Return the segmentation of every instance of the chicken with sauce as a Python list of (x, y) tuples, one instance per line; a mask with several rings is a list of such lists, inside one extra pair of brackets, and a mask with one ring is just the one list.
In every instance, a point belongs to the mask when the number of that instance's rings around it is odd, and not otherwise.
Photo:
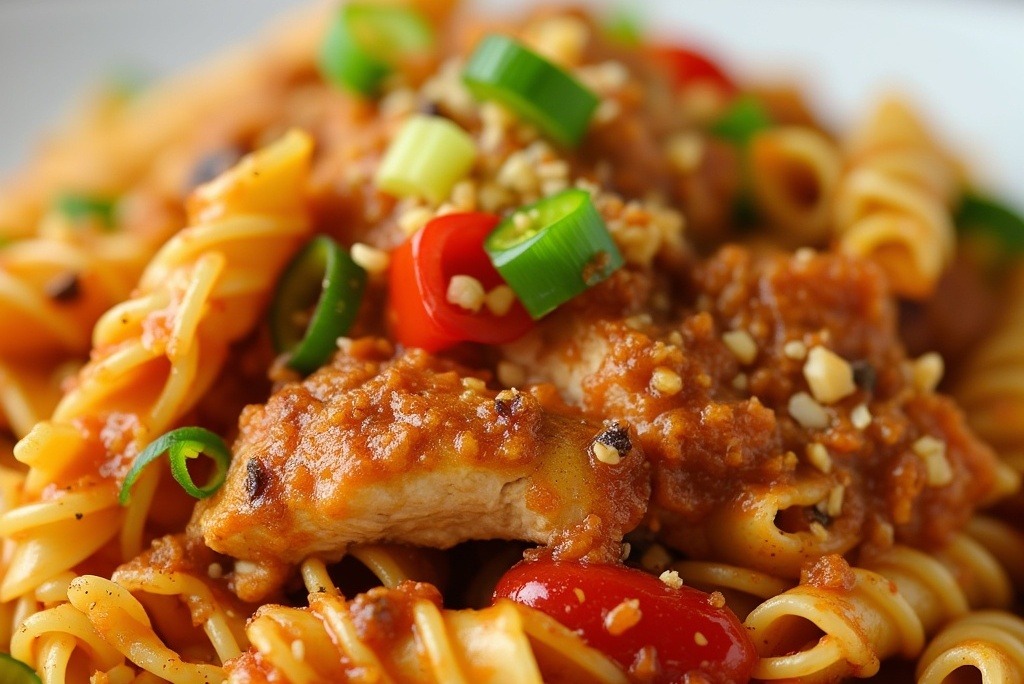
[(565, 404), (549, 386), (520, 391), (489, 389), (482, 378), (457, 364), (414, 350), (397, 353), (387, 341), (367, 338), (351, 342), (328, 364), (305, 380), (284, 386), (264, 405), (246, 409), (226, 485), (197, 511), (193, 525), (212, 549), (241, 559), (297, 562), (310, 555), (339, 558), (350, 544), (386, 541), (446, 549), (469, 539), (519, 539), (546, 545), (556, 558), (608, 561), (619, 557), (621, 538), (642, 518), (649, 495), (648, 465), (631, 429), (623, 423), (595, 421)]
[[(695, 557), (730, 557), (739, 562), (743, 550), (715, 538), (721, 528), (714, 521), (764, 497), (767, 489), (798, 485), (821, 490), (821, 499), (782, 513), (777, 523), (788, 531), (806, 531), (817, 522), (831, 541), (818, 539), (799, 554), (810, 561), (825, 550), (845, 552), (864, 539), (866, 550), (886, 548), (895, 537), (933, 547), (942, 546), (967, 520), (974, 504), (998, 492), (998, 462), (991, 450), (973, 436), (952, 401), (934, 392), (941, 373), (932, 358), (908, 359), (898, 340), (895, 313), (879, 271), (870, 264), (830, 254), (762, 255), (733, 246), (696, 265), (681, 283), (678, 311), (654, 319), (608, 303), (628, 301), (624, 278), (604, 284), (623, 291), (622, 297), (603, 295), (598, 302), (581, 300), (542, 324), (536, 331), (504, 348), (505, 360), (527, 370), (529, 381), (554, 383), (562, 394), (592, 417), (615, 416), (633, 423), (652, 466), (653, 492), (649, 521), (663, 540)], [(842, 499), (829, 516), (814, 507), (839, 487)], [(744, 558), (778, 573), (778, 558)], [(785, 570), (795, 576), (800, 565)]]

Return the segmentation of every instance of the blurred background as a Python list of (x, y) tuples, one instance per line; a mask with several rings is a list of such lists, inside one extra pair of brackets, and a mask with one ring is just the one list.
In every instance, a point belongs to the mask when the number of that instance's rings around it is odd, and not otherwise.
[[(652, 0), (643, 2), (590, 2), (609, 11), (626, 6), (654, 35), (700, 46), (740, 76), (765, 80), (796, 79), (805, 85), (817, 110), (841, 127), (885, 90), (900, 89), (922, 106), (942, 139), (965, 159), (982, 183), (1024, 206), (1024, 4), (1013, 0)], [(0, 176), (25, 159), (42, 133), (62, 116), (85, 89), (111, 74), (141, 74), (147, 78), (173, 72), (269, 26), (277, 14), (303, 3), (285, 0), (0, 0)], [(478, 0), (475, 4), (488, 11), (519, 10), (523, 4), (514, 1)]]

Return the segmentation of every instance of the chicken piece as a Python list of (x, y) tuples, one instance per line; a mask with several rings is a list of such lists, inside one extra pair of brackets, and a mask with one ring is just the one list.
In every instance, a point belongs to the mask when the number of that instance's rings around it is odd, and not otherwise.
[[(898, 336), (894, 304), (879, 270), (868, 262), (826, 253), (756, 255), (733, 246), (691, 268), (676, 300), (680, 311), (659, 321), (595, 307), (581, 312), (556, 311), (525, 338), (503, 348), (504, 360), (525, 369), (529, 382), (553, 382), (565, 398), (593, 417), (613, 416), (631, 422), (652, 465), (652, 499), (649, 514), (661, 540), (695, 557), (715, 557), (721, 526), (713, 522), (725, 511), (741, 511), (765, 500), (764, 492), (824, 479), (822, 500), (793, 507), (777, 520), (781, 530), (803, 534), (817, 521), (828, 534), (830, 542), (885, 547), (895, 539), (920, 547), (941, 547), (998, 488), (995, 455), (972, 434), (954, 403), (914, 377), (915, 362), (907, 357)], [(820, 346), (840, 358), (838, 374), (850, 373), (855, 384), (842, 396), (817, 402), (807, 377), (810, 350)], [(791, 403), (800, 393), (816, 412), (808, 417)], [(777, 571), (779, 559), (766, 561)]]
[(338, 558), (350, 543), (387, 541), (446, 548), (466, 540), (496, 538), (526, 540), (545, 544), (557, 558), (617, 559), (621, 537), (643, 517), (649, 495), (648, 465), (626, 424), (593, 422), (563, 403), (554, 388), (536, 387), (529, 391), (490, 391), (482, 380), (456, 364), (414, 349), (397, 356), (388, 341), (366, 339), (353, 342), (329, 364), (302, 382), (285, 385), (264, 405), (245, 409), (226, 484), (215, 496), (199, 505), (192, 526), (211, 548), (243, 560), (297, 562), (312, 554)]

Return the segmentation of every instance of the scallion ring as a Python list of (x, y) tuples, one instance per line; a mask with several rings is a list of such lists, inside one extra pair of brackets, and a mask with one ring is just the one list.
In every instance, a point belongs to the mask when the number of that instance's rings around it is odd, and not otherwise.
[(26, 664), (10, 655), (6, 653), (0, 653), (0, 684), (40, 684), (41, 680), (36, 672)]
[(412, 8), (372, 3), (343, 5), (335, 14), (323, 41), (319, 55), (319, 68), (326, 81), (357, 93), (368, 96), (375, 93), (397, 59), (431, 49), (434, 41), (433, 31), (425, 18)]
[(626, 47), (639, 47), (644, 42), (644, 31), (639, 16), (630, 9), (625, 7), (619, 7), (605, 22), (603, 26), (604, 35), (613, 42)]
[(500, 223), (487, 237), (484, 247), (493, 264), (533, 318), (538, 319), (566, 301), (605, 279), (623, 265), (623, 259), (588, 193), (578, 189), (569, 189), (522, 208)]
[(457, 125), (448, 119), (437, 116), (417, 115), (410, 118), (403, 126), (390, 145), (380, 165), (375, 181), (382, 190), (398, 197), (417, 196), (439, 203), (448, 197), (453, 186), (466, 175), (472, 166), (476, 155), (476, 147), (471, 137)]
[(101, 226), (107, 229), (115, 228), (115, 217), (116, 201), (108, 197), (77, 193), (65, 193), (58, 196), (54, 202), (54, 208), (70, 221), (75, 222), (93, 219), (99, 222)]
[[(183, 427), (165, 433), (150, 444), (136, 457), (122, 484), (119, 496), (119, 503), (123, 506), (129, 502), (131, 489), (140, 476), (145, 467), (164, 453), (168, 453), (172, 476), (189, 495), (198, 499), (206, 498), (214, 494), (224, 482), (231, 459), (231, 453), (225, 443), (217, 434), (200, 427)], [(196, 485), (188, 470), (187, 462), (201, 454), (208, 456), (214, 462), (214, 471), (204, 486)]]
[(544, 133), (565, 146), (575, 147), (586, 132), (593, 114), (599, 103), (597, 96), (562, 69), (508, 37), (494, 34), (486, 37), (477, 47), (469, 59), (463, 72), (463, 79), (468, 89), (478, 99), (496, 101), (539, 128)]
[(749, 95), (736, 98), (725, 112), (713, 123), (710, 130), (713, 135), (733, 143), (742, 148), (746, 147), (753, 136), (773, 125), (772, 118), (758, 99)]
[(990, 197), (983, 196), (969, 191), (962, 199), (955, 222), (959, 230), (965, 233), (982, 232), (993, 236), (1002, 247), (1015, 254), (1024, 253), (1024, 218), (1006, 205)]
[[(337, 338), (345, 334), (354, 322), (365, 288), (367, 276), (366, 271), (354, 262), (349, 253), (327, 236), (318, 236), (306, 245), (288, 266), (278, 283), (270, 311), (272, 337), (277, 352), (289, 354), (288, 365), (301, 373), (308, 374), (322, 365), (336, 348)], [(305, 316), (313, 308), (311, 316)]]

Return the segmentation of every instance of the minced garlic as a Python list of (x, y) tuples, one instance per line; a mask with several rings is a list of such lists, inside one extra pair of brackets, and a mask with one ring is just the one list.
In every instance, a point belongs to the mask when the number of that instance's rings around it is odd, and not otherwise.
[(830, 421), (828, 413), (815, 399), (805, 392), (799, 392), (792, 395), (788, 403), (788, 413), (803, 427), (809, 429), (822, 429), (828, 426)]
[(486, 294), (482, 284), (476, 278), (466, 275), (455, 275), (450, 279), (446, 294), (447, 302), (475, 313), (479, 312), (484, 303)]
[(722, 341), (730, 350), (739, 361), (744, 364), (750, 364), (756, 359), (758, 351), (757, 345), (750, 333), (744, 330), (734, 330), (726, 332), (722, 336)]
[(815, 399), (822, 404), (831, 404), (855, 392), (857, 388), (853, 376), (853, 369), (847, 361), (827, 348), (818, 345), (811, 348), (808, 352), (806, 361), (803, 367), (803, 374)]

